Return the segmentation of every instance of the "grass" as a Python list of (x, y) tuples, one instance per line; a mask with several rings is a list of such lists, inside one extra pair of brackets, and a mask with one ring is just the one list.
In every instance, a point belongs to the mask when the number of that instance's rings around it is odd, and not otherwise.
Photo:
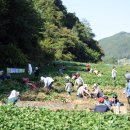
[[(64, 79), (66, 75), (72, 76), (73, 73), (74, 75), (77, 71), (80, 72), (81, 76), (84, 80), (86, 84), (87, 84), (91, 87), (94, 83), (98, 83), (103, 90), (106, 90), (108, 86), (112, 89), (110, 90), (112, 91), (106, 92), (106, 95), (112, 95), (113, 93), (113, 89), (122, 88), (126, 87), (125, 86), (125, 80), (124, 75), (126, 72), (126, 70), (129, 70), (129, 66), (116, 66), (117, 72), (117, 78), (116, 82), (113, 81), (111, 77), (111, 71), (113, 67), (113, 65), (109, 64), (101, 64), (103, 63), (97, 64), (91, 64), (91, 68), (98, 70), (103, 73), (103, 75), (102, 77), (98, 77), (94, 74), (93, 73), (91, 74), (85, 71), (86, 63), (75, 62), (59, 61), (60, 62), (55, 62), (55, 67), (53, 64), (49, 64), (45, 66), (41, 67), (41, 70), (40, 75), (38, 80), (36, 79), (35, 79), (34, 75), (29, 76), (27, 73), (23, 74), (12, 74), (12, 79), (10, 80), (6, 80), (2, 82), (0, 82), (0, 91), (1, 95), (0, 98), (1, 100), (9, 95), (10, 91), (14, 89), (19, 90), (23, 98), (26, 97), (27, 97), (28, 100), (30, 97), (30, 100), (35, 98), (37, 100), (51, 100), (53, 97), (49, 96), (45, 97), (45, 98), (41, 96), (40, 99), (39, 98), (36, 93), (39, 93), (40, 91), (44, 92), (44, 90), (43, 89), (39, 89), (34, 93), (30, 93), (30, 90), (22, 83), (22, 79), (23, 77), (27, 77), (32, 81), (33, 81), (43, 87), (43, 83), (40, 82), (40, 76), (50, 76), (55, 79), (54, 88), (56, 89), (52, 90), (51, 95), (53, 95), (53, 93), (60, 93), (65, 92), (65, 83)], [(61, 68), (62, 64), (65, 68), (64, 73), (64, 75), (60, 75), (59, 72), (59, 68)]]

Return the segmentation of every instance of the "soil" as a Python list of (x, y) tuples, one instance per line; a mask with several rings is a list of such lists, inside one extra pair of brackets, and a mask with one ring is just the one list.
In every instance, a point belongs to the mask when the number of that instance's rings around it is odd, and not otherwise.
[[(53, 110), (57, 110), (61, 109), (68, 110), (86, 110), (91, 111), (95, 106), (98, 102), (97, 103), (97, 99), (85, 98), (78, 98), (75, 93), (72, 93), (71, 97), (70, 95), (69, 97), (66, 93), (62, 93), (58, 95), (62, 98), (66, 100), (58, 101), (59, 100), (55, 101), (43, 101), (45, 102), (41, 101), (18, 101), (16, 104), (17, 106), (22, 107), (28, 106), (35, 107), (42, 107), (47, 108)], [(104, 92), (106, 93), (107, 91), (108, 93), (112, 91), (116, 92), (118, 95), (120, 102), (121, 102), (125, 105), (124, 106), (120, 106), (120, 111), (117, 107), (113, 107), (114, 113), (120, 114), (124, 114), (128, 113), (127, 101), (125, 95), (124, 93), (123, 95), (123, 91), (124, 90), (120, 89), (121, 90), (117, 89), (114, 90), (108, 89)], [(111, 98), (110, 99), (111, 101)]]
[[(82, 99), (84, 98), (78, 98), (74, 92), (71, 96), (69, 96), (65, 93), (61, 93), (63, 94), (59, 94), (60, 97), (66, 99), (63, 101), (43, 101), (45, 102), (37, 101), (21, 101), (17, 102), (17, 104), (15, 105), (22, 107), (27, 106), (38, 107), (42, 107), (47, 108), (53, 110), (63, 109), (66, 110), (76, 110), (74, 109), (81, 110), (92, 110), (98, 102), (97, 103), (97, 99), (86, 98)], [(121, 93), (124, 91), (120, 90), (116, 90), (119, 92), (117, 92), (119, 96), (120, 102), (121, 102), (125, 105), (124, 106), (120, 106), (120, 111), (117, 107), (113, 107), (114, 113), (126, 114), (127, 112), (127, 101), (125, 95), (125, 94)], [(108, 88), (107, 93), (109, 90)]]

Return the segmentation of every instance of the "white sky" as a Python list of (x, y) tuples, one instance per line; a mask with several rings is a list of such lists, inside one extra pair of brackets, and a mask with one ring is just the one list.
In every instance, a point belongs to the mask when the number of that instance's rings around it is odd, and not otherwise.
[(129, 33), (130, 31), (130, 17), (129, 19), (130, 13), (130, 0), (62, 0), (63, 4), (67, 9), (68, 12), (75, 13), (78, 18), (82, 20), (82, 19), (86, 19), (90, 24), (94, 34), (96, 35), (95, 39), (98, 40), (103, 38), (108, 37), (119, 32), (124, 31)]

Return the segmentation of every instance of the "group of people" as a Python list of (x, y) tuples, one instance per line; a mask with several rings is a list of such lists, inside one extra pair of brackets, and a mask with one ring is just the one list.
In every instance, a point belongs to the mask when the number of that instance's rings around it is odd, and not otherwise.
[[(68, 76), (65, 77), (66, 86), (65, 87), (66, 92), (67, 90), (68, 96), (70, 96), (72, 91), (72, 87), (73, 85), (76, 89), (77, 91), (77, 95), (79, 98), (83, 98), (81, 97), (85, 98), (90, 97), (94, 98), (98, 98), (102, 96), (103, 95), (101, 90), (99, 86), (97, 85), (99, 84), (94, 84), (92, 88), (93, 88), (93, 92), (91, 93), (89, 92), (88, 85), (84, 83), (84, 81), (80, 75), (80, 74), (78, 71), (76, 74), (72, 76), (72, 78), (71, 78)], [(70, 80), (72, 79), (72, 81)]]
[[(107, 96), (104, 96), (102, 91), (98, 85), (98, 84), (95, 83), (90, 89), (88, 86), (88, 85), (84, 83), (84, 81), (79, 72), (75, 73), (77, 74), (72, 75), (72, 78), (71, 78), (68, 76), (65, 77), (65, 89), (67, 92), (68, 96), (71, 96), (72, 90), (74, 85), (75, 89), (76, 87), (77, 93), (77, 97), (82, 98), (91, 98), (98, 99), (99, 104), (94, 108), (94, 111), (99, 112), (105, 112), (109, 110), (113, 111), (112, 110), (112, 106), (115, 105), (119, 107), (121, 105), (117, 95), (114, 95), (112, 100), (110, 102), (109, 99)], [(54, 84), (54, 79), (50, 77), (45, 77), (41, 76), (40, 81), (44, 83), (44, 88), (47, 88), (49, 91), (52, 87), (53, 82)], [(8, 102), (13, 102), (14, 105), (18, 99), (19, 94), (20, 93), (15, 90), (13, 90), (8, 98)], [(124, 92), (126, 95), (128, 101), (129, 107), (130, 105), (130, 78), (127, 78), (126, 76), (127, 81), (126, 88)], [(112, 76), (113, 80), (116, 80), (117, 71), (116, 71), (115, 67), (113, 67), (112, 72)], [(34, 72), (36, 71), (36, 75), (40, 76), (39, 75), (39, 72), (37, 72), (39, 69), (37, 66), (34, 71)], [(26, 79), (23, 79), (25, 83), (25, 84), (29, 85), (29, 81), (26, 77)], [(90, 66), (87, 66), (89, 71), (91, 70)], [(93, 90), (91, 91), (91, 93), (89, 89)], [(30, 67), (30, 66), (31, 65), (27, 66)], [(36, 87), (34, 86), (33, 86), (34, 88)]]
[[(73, 78), (71, 78), (68, 76), (65, 77), (66, 87), (65, 85), (65, 89), (67, 92), (69, 97), (71, 94), (72, 90), (72, 86), (74, 86), (76, 88), (77, 92), (77, 96), (80, 98), (89, 98), (87, 97), (98, 99), (98, 104), (94, 109), (95, 112), (106, 112), (110, 110), (113, 111), (113, 106), (114, 106), (118, 107), (119, 113), (120, 111), (120, 106), (124, 104), (120, 102), (117, 95), (115, 94), (114, 93), (113, 97), (111, 101), (109, 101), (109, 97), (108, 96), (104, 96), (102, 91), (98, 85), (99, 84), (94, 84), (91, 89), (94, 90), (90, 93), (88, 86), (86, 85), (88, 84), (84, 84), (84, 82), (81, 76), (80, 77), (80, 73), (76, 73), (76, 74), (71, 77)], [(128, 104), (130, 105), (130, 80), (128, 80), (127, 83), (125, 92), (128, 100)], [(113, 74), (117, 72), (116, 71), (114, 67), (112, 71), (113, 80), (115, 80), (116, 74)], [(75, 81), (71, 81), (71, 79), (73, 80)]]
[(91, 68), (90, 64), (86, 64), (86, 71), (90, 73), (94, 73), (97, 77), (102, 77), (103, 75), (103, 73), (96, 69)]

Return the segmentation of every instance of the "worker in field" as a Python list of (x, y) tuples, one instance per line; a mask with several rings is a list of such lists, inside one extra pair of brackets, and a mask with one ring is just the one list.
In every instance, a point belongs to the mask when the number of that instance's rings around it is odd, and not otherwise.
[(8, 103), (10, 103), (15, 105), (15, 104), (18, 100), (19, 92), (15, 90), (12, 90), (8, 98)]
[(107, 107), (108, 105), (108, 108), (112, 111), (113, 111), (112, 108), (112, 106), (110, 104), (109, 97), (107, 96), (103, 96), (104, 100), (104, 103)]
[(85, 85), (84, 84), (84, 82), (82, 78), (81, 77), (79, 72), (77, 72), (75, 76), (76, 76), (75, 79), (74, 87), (75, 86), (77, 86), (77, 89), (81, 86)]
[(95, 106), (94, 111), (97, 112), (106, 112), (110, 110), (108, 106), (104, 104), (104, 99), (105, 98), (102, 97), (98, 98), (98, 105)]
[(127, 101), (130, 108), (130, 80), (128, 78), (126, 85), (126, 87), (124, 93), (126, 94), (127, 100)]
[(112, 75), (112, 79), (115, 80), (116, 80), (117, 73), (116, 68), (115, 66), (114, 66), (111, 73)]
[(97, 86), (99, 85), (95, 83), (93, 86), (94, 91), (91, 93), (91, 97), (97, 99), (95, 98), (99, 98), (103, 96), (103, 94), (99, 86)]
[(48, 89), (51, 89), (52, 87), (52, 83), (53, 85), (54, 81), (51, 77), (45, 77), (41, 76), (41, 82), (44, 82), (44, 87)]
[(39, 66), (35, 67), (34, 72), (34, 76), (38, 79), (40, 71), (39, 67), (37, 67)]
[(64, 77), (66, 78), (65, 82), (66, 82), (65, 90), (67, 91), (69, 97), (70, 95), (71, 97), (72, 87), (73, 86), (72, 83), (70, 81), (70, 77), (68, 76)]
[(85, 85), (79, 87), (77, 91), (77, 96), (80, 98), (84, 98), (91, 97), (91, 96), (88, 89), (86, 88), (88, 88), (87, 84), (83, 84)]
[(90, 65), (91, 64), (86, 64), (86, 71), (89, 72), (91, 68)]

